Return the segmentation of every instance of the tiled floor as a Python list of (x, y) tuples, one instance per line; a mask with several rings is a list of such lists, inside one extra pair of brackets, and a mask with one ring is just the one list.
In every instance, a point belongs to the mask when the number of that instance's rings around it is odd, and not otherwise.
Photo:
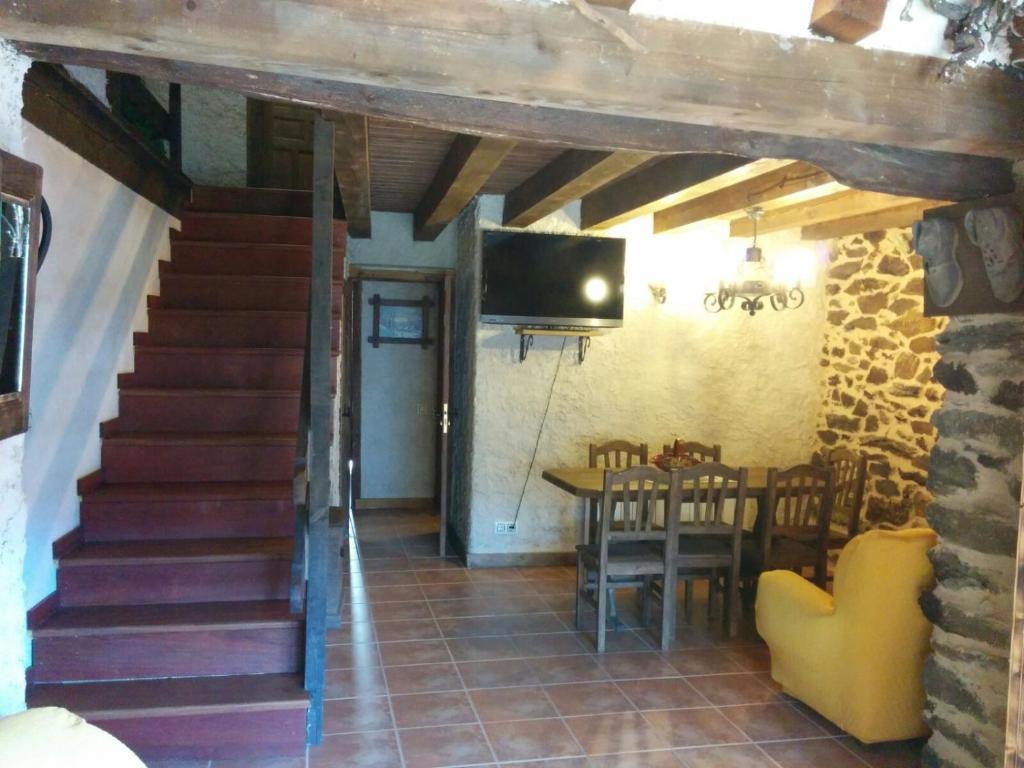
[[(866, 748), (776, 690), (770, 678), (767, 650), (748, 626), (735, 641), (726, 641), (709, 629), (705, 611), (698, 605), (693, 626), (680, 621), (675, 650), (659, 653), (652, 637), (639, 629), (629, 595), (623, 595), (622, 613), (628, 627), (610, 635), (607, 654), (593, 653), (593, 635), (574, 631), (572, 617), (574, 570), (567, 567), (471, 570), (433, 556), (437, 540), (432, 517), (410, 513), (376, 512), (363, 514), (356, 522), (358, 539), (346, 584), (345, 625), (329, 635), (325, 742), (308, 751), (308, 768), (434, 768), (512, 764), (541, 768), (822, 768), (907, 768), (920, 765), (920, 742)], [(299, 768), (301, 760), (214, 762), (210, 767)]]

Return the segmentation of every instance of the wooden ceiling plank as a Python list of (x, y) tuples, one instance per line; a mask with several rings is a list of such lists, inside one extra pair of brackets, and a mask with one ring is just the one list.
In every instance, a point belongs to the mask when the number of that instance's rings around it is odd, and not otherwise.
[(353, 112), (441, 131), (512, 137), (521, 141), (542, 142), (549, 146), (675, 154), (682, 152), (720, 152), (750, 157), (804, 160), (830, 172), (835, 179), (850, 187), (908, 196), (928, 196), (958, 201), (1011, 193), (1015, 188), (1011, 161), (962, 153), (926, 151), (830, 138), (812, 138), (718, 126), (710, 127), (661, 119), (642, 119), (626, 115), (538, 106), (526, 110), (516, 103), (444, 95), (402, 88), (323, 80), (244, 67), (195, 62), (93, 49), (23, 42), (15, 44), (19, 50), (37, 60), (134, 73), (159, 80), (227, 89), (257, 98)]
[(348, 235), (355, 238), (371, 238), (371, 181), (369, 155), (368, 123), (365, 116), (326, 110), (324, 116), (335, 123), (335, 173), (342, 197), (348, 228)]
[(754, 206), (764, 207), (792, 195), (833, 183), (829, 174), (809, 164), (802, 162), (794, 162), (763, 174), (746, 179), (738, 183), (681, 203), (654, 213), (654, 230), (655, 234), (669, 231), (704, 220), (726, 216)]
[(955, 83), (938, 78), (945, 60), (720, 26), (619, 13), (615, 21), (646, 50), (610, 44), (607, 33), (565, 4), (495, 0), (468, 4), (461, 0), (333, 0), (328, 4), (291, 0), (251, 3), (243, 14), (232, 3), (141, 0), (128, 4), (97, 0), (0, 0), (5, 39), (163, 57), (202, 64), (254, 69), (270, 73), (563, 110), (600, 113), (750, 131), (1008, 158), (1024, 156), (1024, 127), (1017, 111), (1024, 95), (1024, 83), (993, 67), (967, 68)]
[[(762, 234), (794, 228), (805, 228), (818, 223), (855, 217), (904, 206), (914, 203), (925, 204), (929, 207), (943, 204), (938, 201), (909, 198), (864, 191), (851, 190), (824, 197), (810, 202), (790, 206), (766, 213), (757, 226), (758, 233)], [(753, 237), (753, 223), (746, 217), (733, 220), (730, 224), (730, 237)]]
[(644, 168), (587, 195), (582, 199), (581, 228), (606, 228), (669, 206), (681, 201), (683, 195), (689, 190), (703, 187), (710, 191), (717, 187), (707, 187), (750, 164), (750, 160), (738, 156), (722, 154), (687, 153), (664, 158), (649, 167)]
[(647, 153), (627, 152), (605, 152), (585, 150), (568, 150), (506, 195), (504, 211), (504, 225), (512, 227), (525, 227), (612, 181), (651, 159), (652, 155)]
[(925, 211), (935, 207), (936, 203), (932, 201), (922, 201), (871, 213), (812, 224), (801, 228), (801, 239), (806, 240), (827, 240), (851, 235), (888, 229), (908, 227), (922, 218)]
[(456, 137), (448, 153), (438, 169), (430, 186), (417, 206), (414, 216), (414, 240), (433, 241), (480, 191), (515, 146), (515, 140), (501, 138), (472, 136), (463, 134)]

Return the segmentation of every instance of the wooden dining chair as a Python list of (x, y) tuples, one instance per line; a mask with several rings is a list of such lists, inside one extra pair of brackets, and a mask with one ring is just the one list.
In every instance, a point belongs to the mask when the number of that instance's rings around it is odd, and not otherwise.
[[(738, 628), (744, 509), (747, 497), (748, 472), (746, 468), (734, 469), (718, 463), (708, 462), (689, 468), (675, 470), (671, 473), (669, 499), (666, 514), (670, 552), (676, 578), (686, 580), (688, 588), (693, 580), (707, 580), (709, 584), (709, 605), (716, 601), (719, 580), (724, 573), (725, 580), (723, 622), (726, 634), (731, 638), (736, 636)], [(665, 576), (663, 592), (663, 611), (671, 609), (674, 614), (675, 587)], [(731, 520), (726, 516), (728, 499), (733, 499)], [(687, 601), (692, 600), (692, 590), (687, 589)]]
[(589, 455), (588, 466), (592, 468), (606, 468), (618, 470), (648, 463), (648, 447), (646, 443), (634, 443), (624, 440), (612, 440), (602, 443), (589, 445)]
[(830, 532), (830, 549), (840, 549), (859, 533), (867, 470), (868, 455), (845, 448), (836, 448), (828, 452), (824, 458), (824, 465), (834, 470), (834, 488), (832, 512), (833, 519), (846, 519), (846, 534)]
[[(577, 587), (575, 620), (577, 629), (583, 630), (583, 603), (592, 605), (597, 611), (596, 643), (598, 652), (604, 652), (609, 609), (613, 604), (613, 591), (622, 588), (635, 588), (641, 590), (642, 614), (646, 623), (650, 614), (649, 606), (650, 590), (653, 578), (665, 574), (667, 533), (665, 527), (655, 525), (655, 514), (659, 501), (664, 502), (668, 497), (669, 474), (651, 466), (643, 465), (616, 471), (605, 469), (601, 504), (596, 507), (591, 523), (595, 532), (593, 541), (577, 546)], [(636, 512), (613, 527), (611, 512), (618, 502), (630, 506)], [(671, 631), (663, 623), (662, 632)]]
[[(589, 444), (588, 467), (592, 468), (621, 469), (648, 464), (648, 447), (646, 443), (632, 443), (625, 440), (616, 439), (601, 443), (593, 443)], [(614, 515), (613, 520), (619, 520), (625, 512), (621, 504), (617, 504), (613, 511)], [(589, 521), (585, 521), (583, 543), (590, 541), (591, 534)], [(599, 503), (595, 500), (590, 502), (589, 507), (592, 514)]]
[(709, 445), (696, 441), (684, 441), (676, 439), (672, 444), (663, 444), (663, 453), (673, 455), (690, 455), (702, 462), (722, 463), (722, 448), (720, 444)]
[(814, 582), (823, 589), (826, 583), (831, 512), (834, 496), (834, 469), (808, 465), (798, 465), (785, 470), (770, 468), (767, 473), (765, 503), (758, 515), (754, 533), (744, 539), (742, 570), (744, 578), (754, 580), (762, 571), (779, 569), (790, 570), (800, 573), (807, 567), (814, 568)]

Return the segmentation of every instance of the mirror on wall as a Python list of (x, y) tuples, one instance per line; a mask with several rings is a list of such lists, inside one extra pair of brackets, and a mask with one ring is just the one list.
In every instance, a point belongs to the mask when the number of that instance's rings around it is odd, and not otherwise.
[(28, 429), (31, 343), (37, 249), (39, 240), (42, 174), (41, 168), (14, 155), (0, 151), (0, 440)]

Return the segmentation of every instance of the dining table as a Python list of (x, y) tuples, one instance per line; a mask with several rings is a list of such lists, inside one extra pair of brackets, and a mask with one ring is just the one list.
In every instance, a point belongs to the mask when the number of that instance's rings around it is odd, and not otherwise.
[[(542, 472), (542, 479), (578, 498), (590, 500), (599, 500), (603, 493), (605, 468), (577, 467), (547, 469)], [(768, 487), (767, 479), (768, 467), (748, 467), (747, 498), (760, 500), (766, 495)], [(736, 485), (731, 485), (726, 491), (726, 495), (734, 497), (736, 493)]]

